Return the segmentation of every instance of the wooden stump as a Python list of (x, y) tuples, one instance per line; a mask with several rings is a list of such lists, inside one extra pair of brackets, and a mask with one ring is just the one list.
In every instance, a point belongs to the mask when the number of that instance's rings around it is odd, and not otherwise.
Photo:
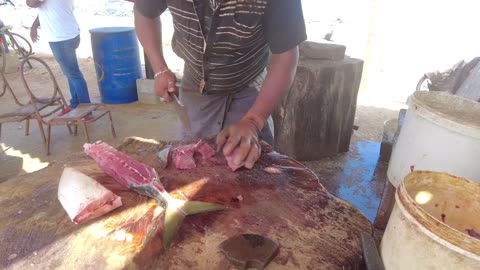
[(325, 156), (348, 151), (353, 127), (358, 92), (362, 73), (363, 61), (358, 59), (348, 58), (339, 61), (323, 60), (317, 60), (304, 58), (300, 60), (294, 82), (292, 86), (273, 114), (275, 129), (275, 150), (298, 160), (315, 160)]

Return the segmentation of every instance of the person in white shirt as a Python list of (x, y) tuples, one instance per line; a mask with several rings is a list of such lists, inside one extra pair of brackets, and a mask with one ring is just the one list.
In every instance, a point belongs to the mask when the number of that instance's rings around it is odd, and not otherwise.
[(63, 110), (60, 115), (67, 113), (73, 108), (77, 107), (81, 103), (90, 103), (90, 99), (87, 84), (77, 62), (76, 51), (80, 42), (80, 30), (74, 14), (74, 5), (73, 0), (26, 0), (26, 4), (30, 7), (38, 9), (38, 15), (32, 25), (30, 35), (33, 42), (38, 41), (39, 37), (37, 30), (41, 24), (42, 34), (46, 36), (53, 54), (63, 73), (67, 77), (71, 96), (70, 107)]

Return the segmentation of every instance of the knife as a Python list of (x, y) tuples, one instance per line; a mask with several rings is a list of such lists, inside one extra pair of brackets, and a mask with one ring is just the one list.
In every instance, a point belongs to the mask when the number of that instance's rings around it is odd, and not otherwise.
[(373, 237), (363, 232), (361, 234), (361, 241), (363, 252), (364, 259), (366, 267), (367, 270), (384, 270), (385, 268), (381, 257), (379, 253)]
[(240, 270), (253, 269), (264, 269), (274, 258), (278, 254), (279, 248), (279, 244), (278, 242), (261, 235), (253, 234), (241, 234), (228, 239), (222, 242), (219, 246), (220, 250), (235, 267)]
[[(184, 105), (183, 105), (175, 94), (170, 94), (172, 97), (174, 101), (173, 102), (174, 108), (178, 115), (183, 126), (187, 132), (191, 134), (192, 130), (191, 125), (191, 123), (185, 109)], [(180, 88), (180, 84), (178, 83), (176, 83), (176, 87), (179, 88)]]

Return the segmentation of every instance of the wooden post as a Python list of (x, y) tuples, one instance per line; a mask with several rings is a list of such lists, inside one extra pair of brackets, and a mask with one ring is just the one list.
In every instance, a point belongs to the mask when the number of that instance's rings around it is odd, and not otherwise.
[(275, 149), (280, 152), (299, 160), (315, 160), (325, 156), (348, 151), (352, 133), (358, 92), (362, 73), (363, 61), (358, 59), (348, 58), (337, 61), (302, 58), (299, 62), (296, 76), (292, 86), (273, 114), (275, 129)]

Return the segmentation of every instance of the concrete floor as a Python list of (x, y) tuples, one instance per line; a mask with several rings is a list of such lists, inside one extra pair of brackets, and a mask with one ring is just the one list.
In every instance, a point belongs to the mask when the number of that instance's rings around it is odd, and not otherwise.
[[(386, 164), (378, 161), (381, 137), (383, 132), (383, 122), (398, 116), (398, 112), (381, 108), (358, 106), (355, 124), (360, 127), (353, 135), (349, 152), (315, 161), (303, 163), (318, 175), (321, 183), (333, 194), (351, 203), (362, 211), (372, 223), (377, 211), (385, 179)], [(32, 121), (30, 127), (30, 133), (29, 137), (24, 137), (24, 125), (19, 123), (8, 123), (3, 125), (0, 141), (0, 182), (21, 174), (30, 173), (47, 166), (53, 162), (60, 162), (68, 155), (81, 151), (85, 138), (81, 129), (77, 137), (69, 135), (67, 129), (61, 126), (54, 127), (52, 131), (52, 138), (51, 155), (46, 157), (37, 123)], [(117, 133), (117, 138), (113, 138), (110, 133), (108, 120), (102, 118), (89, 126), (92, 141), (101, 140), (114, 145), (119, 144), (126, 137), (134, 136), (165, 140), (172, 140), (176, 138), (175, 126), (179, 120), (170, 105), (149, 105), (136, 102), (131, 104), (115, 105), (108, 105), (112, 112)], [(99, 101), (99, 94), (95, 79), (95, 73), (90, 59), (80, 59), (80, 64), (88, 83), (92, 100)], [(31, 72), (31, 81), (33, 85), (41, 86), (39, 92), (44, 93), (50, 91), (42, 85), (48, 84), (45, 72), (39, 67), (35, 67)], [(66, 82), (51, 56), (42, 55), (42, 59), (46, 59), (55, 74), (61, 88), (67, 99), (69, 95)], [(25, 96), (22, 84), (18, 74), (12, 74), (7, 78), (16, 94), (24, 100)], [(16, 107), (9, 92), (0, 98), (0, 114)]]

